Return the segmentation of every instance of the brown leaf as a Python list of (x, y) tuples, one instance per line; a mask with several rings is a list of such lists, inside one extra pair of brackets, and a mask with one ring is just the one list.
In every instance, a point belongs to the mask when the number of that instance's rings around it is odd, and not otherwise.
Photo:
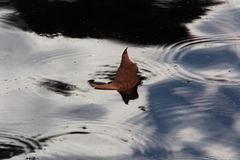
[(123, 51), (121, 63), (117, 71), (116, 75), (114, 79), (111, 83), (107, 84), (102, 84), (96, 83), (93, 81), (89, 81), (89, 82), (95, 89), (112, 90), (117, 90), (121, 95), (125, 103), (128, 104), (128, 101), (131, 100), (138, 98), (137, 88), (140, 83), (140, 77), (138, 74), (138, 69), (137, 65), (130, 60), (128, 56), (127, 48)]

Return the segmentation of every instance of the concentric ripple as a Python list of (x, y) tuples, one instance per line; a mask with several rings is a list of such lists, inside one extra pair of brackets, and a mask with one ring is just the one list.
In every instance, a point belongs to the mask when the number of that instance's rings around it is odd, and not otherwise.
[[(139, 69), (139, 75), (142, 81), (142, 83), (147, 84), (155, 82), (164, 79), (168, 76), (165, 72), (166, 72), (162, 66), (156, 59), (158, 58), (159, 54), (159, 50), (158, 48), (156, 52), (155, 46), (154, 48), (130, 48), (129, 51), (129, 55), (135, 64), (136, 63)], [(96, 80), (102, 82), (109, 82), (109, 81), (114, 79), (117, 70), (120, 64), (120, 54), (118, 58), (118, 62), (112, 63), (114, 62), (108, 62), (103, 65), (99, 65), (94, 73), (91, 73), (91, 77)]]
[(240, 84), (240, 73), (239, 75), (240, 65), (239, 61), (240, 57), (240, 51), (238, 47), (240, 43), (240, 37), (235, 37), (217, 36), (219, 37), (204, 38), (198, 38), (182, 41), (180, 42), (165, 48), (161, 56), (161, 60), (165, 67), (173, 77), (178, 77), (183, 79), (188, 82), (195, 81), (206, 83), (235, 84)]
[[(55, 130), (40, 136), (36, 137), (40, 142), (44, 144), (44, 152), (37, 155), (44, 157), (72, 158), (78, 159), (80, 158), (95, 159), (109, 159), (115, 158), (123, 159), (131, 159), (131, 157), (143, 156), (147, 156), (148, 148), (156, 149), (161, 150), (160, 145), (162, 144), (158, 144), (157, 141), (150, 137), (142, 131), (137, 129), (132, 126), (126, 126), (114, 124), (107, 123), (91, 122), (78, 123), (72, 123), (60, 128), (56, 127)], [(155, 159), (157, 153), (153, 152), (149, 158), (150, 159)]]
[(25, 154), (28, 153), (33, 152), (38, 149), (41, 149), (41, 146), (39, 142), (32, 139), (31, 138), (27, 138), (22, 136), (14, 135), (15, 134), (0, 133), (0, 159), (4, 159), (13, 157), (21, 154)]

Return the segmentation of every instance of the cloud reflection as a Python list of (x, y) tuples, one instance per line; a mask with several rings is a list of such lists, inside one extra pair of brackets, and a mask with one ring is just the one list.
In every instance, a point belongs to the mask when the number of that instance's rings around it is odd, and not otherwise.
[[(194, 159), (206, 157), (223, 160), (230, 159), (239, 159), (240, 157), (238, 150), (240, 146), (238, 142), (240, 137), (236, 131), (238, 130), (238, 121), (235, 117), (236, 113), (240, 113), (238, 105), (240, 102), (238, 97), (240, 96), (238, 93), (239, 89), (238, 87), (234, 89), (229, 86), (210, 86), (196, 83), (187, 84), (180, 81), (174, 81), (170, 82), (168, 81), (153, 85), (149, 89), (149, 111), (150, 111), (149, 115), (155, 123), (156, 127), (157, 127), (155, 135), (161, 135), (164, 142), (158, 142), (160, 143), (164, 143), (169, 147), (165, 149), (170, 153), (166, 158), (173, 157), (177, 158), (179, 156), (186, 158), (191, 157)], [(178, 92), (176, 92), (176, 88), (178, 88)]]

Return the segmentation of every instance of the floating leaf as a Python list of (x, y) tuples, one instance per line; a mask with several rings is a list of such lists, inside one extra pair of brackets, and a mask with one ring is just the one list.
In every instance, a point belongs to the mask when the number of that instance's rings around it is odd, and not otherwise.
[(113, 81), (107, 84), (100, 84), (95, 82), (91, 80), (89, 82), (95, 89), (112, 90), (117, 90), (121, 95), (123, 100), (127, 105), (129, 101), (129, 100), (133, 100), (137, 98), (138, 98), (137, 88), (140, 83), (141, 80), (139, 75), (138, 74), (138, 68), (136, 64), (131, 61), (128, 55), (127, 48), (123, 51), (121, 63), (118, 69), (115, 77)]

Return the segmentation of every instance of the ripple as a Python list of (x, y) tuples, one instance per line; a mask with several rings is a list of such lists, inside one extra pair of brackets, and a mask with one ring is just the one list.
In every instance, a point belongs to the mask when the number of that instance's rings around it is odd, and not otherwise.
[[(77, 122), (76, 124), (72, 123), (62, 127), (57, 127), (50, 132), (40, 136), (36, 137), (37, 140), (44, 144), (44, 150), (47, 152), (42, 154), (45, 156), (55, 157), (60, 155), (61, 158), (87, 158), (104, 158), (111, 159), (111, 157), (120, 157), (124, 159), (130, 158), (133, 156), (143, 156), (147, 154), (145, 151), (149, 148), (155, 148), (161, 150), (160, 145), (151, 136), (147, 135), (144, 131), (136, 129), (136, 127), (132, 126), (116, 124), (105, 123), (95, 122), (91, 121), (91, 122), (86, 121), (81, 123)], [(154, 157), (153, 153), (150, 157)]]
[[(155, 53), (152, 53), (152, 49), (151, 51), (147, 51), (148, 53), (143, 52), (138, 53), (137, 57), (134, 57), (133, 60), (137, 65), (139, 69), (139, 74), (143, 84), (147, 84), (155, 82), (165, 78), (166, 74), (164, 69), (165, 69), (155, 58)], [(95, 80), (107, 83), (112, 80), (113, 80), (116, 74), (116, 72), (120, 64), (118, 63), (113, 64), (110, 62), (109, 61), (109, 65), (102, 65), (98, 67), (98, 71), (90, 75), (95, 79)]]
[(34, 140), (30, 138), (27, 138), (25, 137), (12, 134), (4, 133), (0, 133), (0, 159), (10, 158), (21, 154), (24, 154), (33, 152), (38, 149), (41, 149), (41, 146), (39, 142)]
[[(79, 92), (86, 92), (88, 87), (87, 79), (88, 81), (88, 75), (87, 71), (82, 69), (82, 68), (86, 67), (86, 63), (82, 63), (83, 59), (86, 61), (90, 61), (91, 55), (89, 52), (86, 54), (80, 54), (82, 53), (81, 49), (71, 48), (71, 46), (65, 49), (61, 48), (54, 48), (56, 47), (41, 50), (37, 53), (35, 53), (27, 57), (27, 61), (24, 65), (30, 66), (23, 71), (20, 77), (24, 77), (21, 81), (22, 84), (27, 84), (23, 91), (29, 96), (42, 97), (46, 97), (46, 94), (53, 92), (66, 96), (75, 95), (79, 95)], [(45, 90), (52, 91), (47, 93)], [(54, 97), (54, 95), (52, 94), (49, 96)]]
[[(163, 134), (162, 138), (167, 147), (168, 145), (167, 151), (172, 152), (174, 157), (168, 159), (180, 159), (181, 156), (187, 157), (195, 156), (188, 159), (207, 159), (212, 157), (212, 159), (238, 159), (239, 155), (238, 149), (239, 147), (239, 136), (232, 131), (232, 117), (234, 114), (239, 112), (239, 87), (232, 85), (225, 85), (221, 86), (217, 85), (207, 85), (204, 83), (191, 83), (187, 84), (183, 83), (177, 79), (176, 80), (160, 82), (149, 89), (149, 111), (151, 114), (151, 118), (155, 121), (155, 125), (158, 129), (157, 134), (161, 133)], [(215, 150), (207, 146), (211, 145), (215, 146)], [(189, 158), (181, 158), (185, 160)], [(229, 135), (231, 136), (224, 136)]]
[[(52, 49), (54, 50), (49, 50), (36, 54), (36, 56), (34, 56), (30, 59), (29, 60), (29, 64), (33, 65), (37, 66), (36, 65), (40, 66), (45, 64), (48, 63), (52, 63), (50, 62), (55, 61), (57, 60), (66, 58), (76, 56), (77, 56), (79, 51), (74, 49)], [(75, 58), (77, 57), (73, 57)]]
[(186, 40), (180, 42), (170, 46), (164, 48), (164, 51), (161, 56), (160, 60), (168, 71), (171, 76), (174, 77), (180, 78), (188, 82), (195, 81), (204, 83), (227, 84), (236, 84), (236, 85), (240, 83), (240, 76), (239, 72), (240, 68), (239, 57), (240, 59), (238, 46), (240, 42), (240, 37), (233, 37), (219, 36), (217, 37), (205, 38), (205, 37)]

